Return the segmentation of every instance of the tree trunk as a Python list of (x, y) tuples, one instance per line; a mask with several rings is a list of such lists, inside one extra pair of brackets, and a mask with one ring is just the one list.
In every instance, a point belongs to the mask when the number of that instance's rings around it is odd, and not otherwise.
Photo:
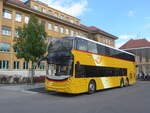
[(34, 63), (32, 61), (31, 73), (31, 84), (35, 83), (34, 82), (35, 71), (34, 67)]

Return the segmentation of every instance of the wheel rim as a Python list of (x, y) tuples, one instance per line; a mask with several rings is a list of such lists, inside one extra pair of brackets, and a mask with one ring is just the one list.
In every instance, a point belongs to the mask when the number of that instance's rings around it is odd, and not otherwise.
[(94, 93), (95, 91), (95, 83), (93, 82), (92, 81), (89, 85), (89, 93)]

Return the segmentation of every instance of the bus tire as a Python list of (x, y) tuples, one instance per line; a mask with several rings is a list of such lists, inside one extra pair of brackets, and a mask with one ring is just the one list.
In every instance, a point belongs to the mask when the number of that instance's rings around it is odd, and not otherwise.
[(125, 80), (121, 79), (120, 84), (120, 88), (123, 88), (124, 86), (124, 81)]
[(126, 78), (126, 87), (129, 86), (129, 80), (130, 79)]
[(88, 94), (92, 94), (95, 93), (96, 89), (96, 84), (94, 80), (92, 80), (89, 82), (88, 89)]

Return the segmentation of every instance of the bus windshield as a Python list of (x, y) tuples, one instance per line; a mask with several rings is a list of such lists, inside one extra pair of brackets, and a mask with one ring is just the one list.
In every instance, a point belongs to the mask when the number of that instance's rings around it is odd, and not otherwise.
[(63, 59), (56, 62), (54, 61), (53, 63), (49, 64), (49, 68), (48, 75), (47, 77), (53, 79), (51, 78), (56, 79), (60, 79), (67, 78), (72, 75), (72, 68), (73, 60), (71, 59), (62, 60), (64, 59), (62, 58)]
[(65, 38), (67, 39), (62, 38), (64, 39), (60, 39), (52, 41), (49, 46), (48, 50), (51, 54), (51, 52), (60, 51), (64, 51), (71, 50), (73, 47), (73, 39)]

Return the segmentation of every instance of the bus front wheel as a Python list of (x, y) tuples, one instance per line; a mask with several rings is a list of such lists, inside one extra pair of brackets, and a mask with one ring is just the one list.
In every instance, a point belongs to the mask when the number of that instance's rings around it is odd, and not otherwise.
[(94, 80), (91, 80), (89, 83), (88, 90), (88, 94), (93, 94), (96, 90), (96, 84)]

